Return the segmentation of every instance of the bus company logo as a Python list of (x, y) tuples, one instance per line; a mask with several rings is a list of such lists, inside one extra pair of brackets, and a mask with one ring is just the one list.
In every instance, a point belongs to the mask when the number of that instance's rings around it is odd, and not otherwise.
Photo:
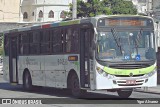
[(124, 56), (125, 61), (126, 60), (129, 60), (130, 58), (130, 56), (126, 56), (128, 55)]
[(42, 101), (41, 100), (33, 99), (2, 99), (2, 104), (42, 104)]
[(136, 59), (137, 61), (141, 60), (141, 59), (140, 55), (136, 55)]
[(2, 104), (12, 104), (11, 99), (2, 99)]
[(129, 76), (132, 77), (133, 77), (133, 73), (130, 73)]

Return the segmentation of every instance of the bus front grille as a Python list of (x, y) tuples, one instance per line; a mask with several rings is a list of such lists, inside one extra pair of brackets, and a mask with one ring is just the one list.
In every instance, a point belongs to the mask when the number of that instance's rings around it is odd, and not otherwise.
[(145, 68), (151, 66), (148, 64), (113, 64), (109, 65), (110, 68), (121, 69), (136, 69)]
[[(117, 77), (131, 77), (129, 75), (114, 75)], [(137, 77), (144, 76), (144, 74), (139, 74), (141, 75), (133, 75), (132, 77)]]
[(127, 80), (116, 80), (116, 84), (119, 86), (137, 86), (141, 85), (146, 81), (143, 79), (138, 79), (140, 80), (135, 80), (135, 83), (133, 84), (127, 84), (127, 81), (126, 83)]
[(136, 86), (144, 84), (142, 83), (138, 84), (119, 84), (119, 86)]

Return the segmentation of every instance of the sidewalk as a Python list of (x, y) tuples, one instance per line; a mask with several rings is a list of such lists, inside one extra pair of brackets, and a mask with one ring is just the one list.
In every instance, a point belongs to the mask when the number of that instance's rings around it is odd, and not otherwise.
[(160, 94), (160, 85), (158, 83), (157, 87), (153, 87), (149, 88), (148, 87), (144, 88), (139, 88), (133, 90), (139, 92), (151, 93)]

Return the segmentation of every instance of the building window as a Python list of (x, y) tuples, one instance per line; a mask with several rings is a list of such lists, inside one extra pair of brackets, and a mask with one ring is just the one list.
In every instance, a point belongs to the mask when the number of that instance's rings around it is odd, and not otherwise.
[(42, 18), (43, 17), (43, 13), (40, 9), (39, 16), (39, 18)]
[(62, 11), (60, 15), (60, 18), (64, 18), (62, 19), (66, 18), (65, 11)]
[(32, 12), (32, 16), (34, 16), (34, 12)]
[(52, 10), (49, 12), (49, 16), (47, 17), (51, 18), (54, 18), (54, 12)]
[(28, 19), (28, 13), (26, 12), (24, 12), (23, 17), (23, 19)]

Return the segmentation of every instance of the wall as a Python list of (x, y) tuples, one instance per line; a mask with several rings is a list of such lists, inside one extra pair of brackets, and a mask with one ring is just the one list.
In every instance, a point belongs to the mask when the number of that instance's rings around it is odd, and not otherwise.
[(19, 20), (19, 10), (20, 0), (0, 0), (0, 22), (18, 22)]
[[(65, 11), (69, 11), (69, 3), (72, 3), (72, 0), (57, 0), (59, 1), (55, 0), (22, 0), (21, 3), (21, 10), (20, 14), (21, 18), (21, 22), (43, 22), (52, 21), (63, 20), (60, 18), (60, 14), (63, 10)], [(49, 13), (51, 9), (54, 13), (54, 18), (48, 18), (48, 15)], [(29, 19), (23, 19), (23, 16), (24, 12), (27, 12), (29, 17), (27, 18)], [(38, 15), (39, 17), (39, 13), (40, 9), (43, 13), (43, 18), (39, 18)], [(34, 11), (34, 17), (32, 14)]]

